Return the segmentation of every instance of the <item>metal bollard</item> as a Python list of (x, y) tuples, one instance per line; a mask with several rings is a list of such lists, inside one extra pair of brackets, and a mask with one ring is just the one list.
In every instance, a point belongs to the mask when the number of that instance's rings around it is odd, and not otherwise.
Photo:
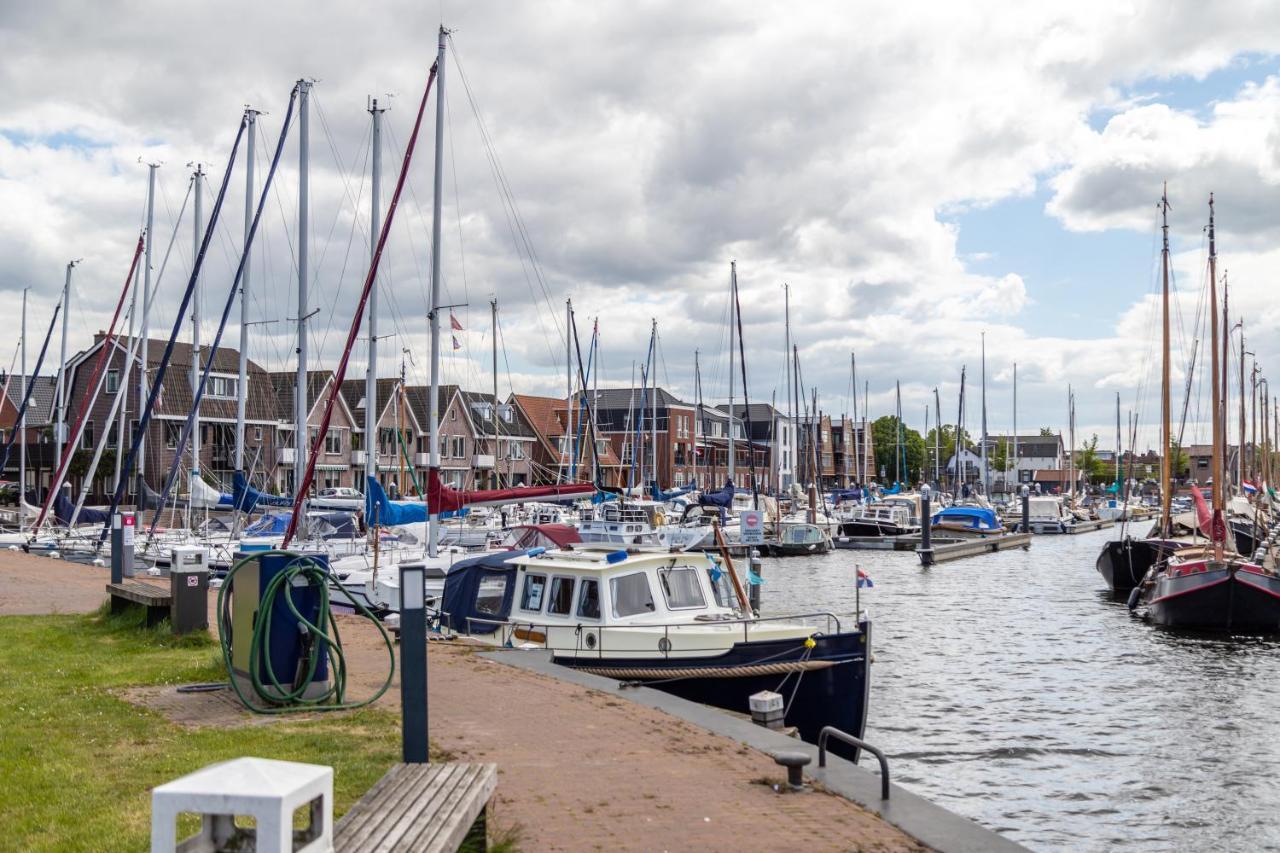
[(1021, 532), (1026, 533), (1030, 533), (1029, 520), (1029, 502), (1030, 490), (1028, 486), (1023, 485), (1021, 491), (1021, 507), (1022, 513)]
[(927, 484), (921, 488), (921, 544), (919, 552), (923, 566), (933, 565), (933, 550), (931, 540), (931, 510), (930, 506), (931, 490)]
[(400, 636), (401, 660), (402, 741), (404, 763), (428, 763), (427, 656), (425, 601), (425, 569), (421, 566), (406, 566), (402, 564), (400, 568)]
[[(748, 595), (751, 608), (757, 615), (760, 611), (761, 584), (749, 584)], [(749, 553), (748, 562), (749, 569), (762, 578), (762, 574), (760, 552), (756, 549), (752, 548)]]
[(116, 584), (122, 583), (125, 577), (134, 577), (134, 570), (136, 517), (135, 513), (119, 512), (113, 518), (110, 538), (111, 554), (111, 583)]

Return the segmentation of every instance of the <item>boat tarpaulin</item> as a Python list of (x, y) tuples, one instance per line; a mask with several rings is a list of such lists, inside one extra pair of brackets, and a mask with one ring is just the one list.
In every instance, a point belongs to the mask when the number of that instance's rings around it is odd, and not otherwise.
[(368, 476), (365, 503), (365, 512), (366, 522), (370, 524), (376, 523), (379, 527), (390, 527), (428, 521), (426, 505), (421, 499), (409, 501), (394, 501), (388, 498), (381, 484), (374, 478)]
[(690, 493), (697, 490), (697, 485), (696, 480), (685, 487), (675, 488), (664, 491), (658, 488), (656, 481), (651, 481), (650, 486), (650, 493), (652, 498), (657, 501), (668, 501), (673, 499)]
[(247, 513), (253, 511), (257, 506), (292, 507), (294, 503), (293, 498), (288, 496), (277, 496), (264, 493), (251, 486), (241, 471), (236, 471), (233, 475), (233, 496), (234, 505), (239, 511)]
[(517, 566), (509, 561), (529, 552), (523, 551), (504, 551), (491, 553), (457, 562), (447, 571), (441, 609), (441, 624), (460, 632), (475, 634), (493, 633), (511, 612), (516, 583)]
[[(64, 491), (60, 490), (55, 500), (53, 507), (54, 514), (57, 521), (64, 525), (68, 525), (75, 510), (74, 505)], [(77, 524), (107, 524), (110, 518), (110, 514), (107, 510), (91, 509), (83, 506), (77, 518)]]
[(727, 508), (731, 506), (735, 491), (735, 487), (732, 479), (729, 479), (721, 490), (717, 492), (705, 492), (701, 493), (698, 499), (699, 504), (705, 506), (713, 506), (721, 508)]

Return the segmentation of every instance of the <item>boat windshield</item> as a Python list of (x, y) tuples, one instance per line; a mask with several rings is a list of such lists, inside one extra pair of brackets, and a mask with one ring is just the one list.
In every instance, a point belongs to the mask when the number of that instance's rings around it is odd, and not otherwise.
[(612, 612), (615, 617), (625, 617), (655, 611), (655, 606), (647, 576), (643, 571), (609, 579), (612, 602)]
[(689, 567), (661, 569), (658, 574), (669, 609), (701, 608), (706, 606), (705, 598), (699, 584), (696, 569)]

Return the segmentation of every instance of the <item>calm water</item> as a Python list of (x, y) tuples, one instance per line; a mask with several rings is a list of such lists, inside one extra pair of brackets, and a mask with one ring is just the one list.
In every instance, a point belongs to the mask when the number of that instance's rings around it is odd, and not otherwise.
[(797, 609), (853, 613), (855, 599), (854, 566), (862, 566), (876, 585), (860, 592), (873, 621), (872, 697), (866, 739), (886, 750), (897, 783), (1036, 850), (1280, 850), (1280, 639), (1194, 637), (1154, 628), (1130, 616), (1123, 602), (1111, 602), (1093, 565), (1101, 545), (1116, 529), (1075, 536), (1039, 536), (1029, 551), (1011, 551), (922, 569), (912, 552), (839, 551), (809, 559), (766, 560), (763, 608), (773, 613)]

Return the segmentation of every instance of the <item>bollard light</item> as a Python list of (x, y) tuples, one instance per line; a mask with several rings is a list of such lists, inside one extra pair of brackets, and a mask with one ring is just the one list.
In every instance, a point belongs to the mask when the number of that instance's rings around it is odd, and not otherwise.
[(420, 565), (402, 565), (400, 567), (400, 630), (401, 664), (402, 732), (403, 759), (405, 763), (428, 763), (427, 662), (425, 606), (425, 568)]

